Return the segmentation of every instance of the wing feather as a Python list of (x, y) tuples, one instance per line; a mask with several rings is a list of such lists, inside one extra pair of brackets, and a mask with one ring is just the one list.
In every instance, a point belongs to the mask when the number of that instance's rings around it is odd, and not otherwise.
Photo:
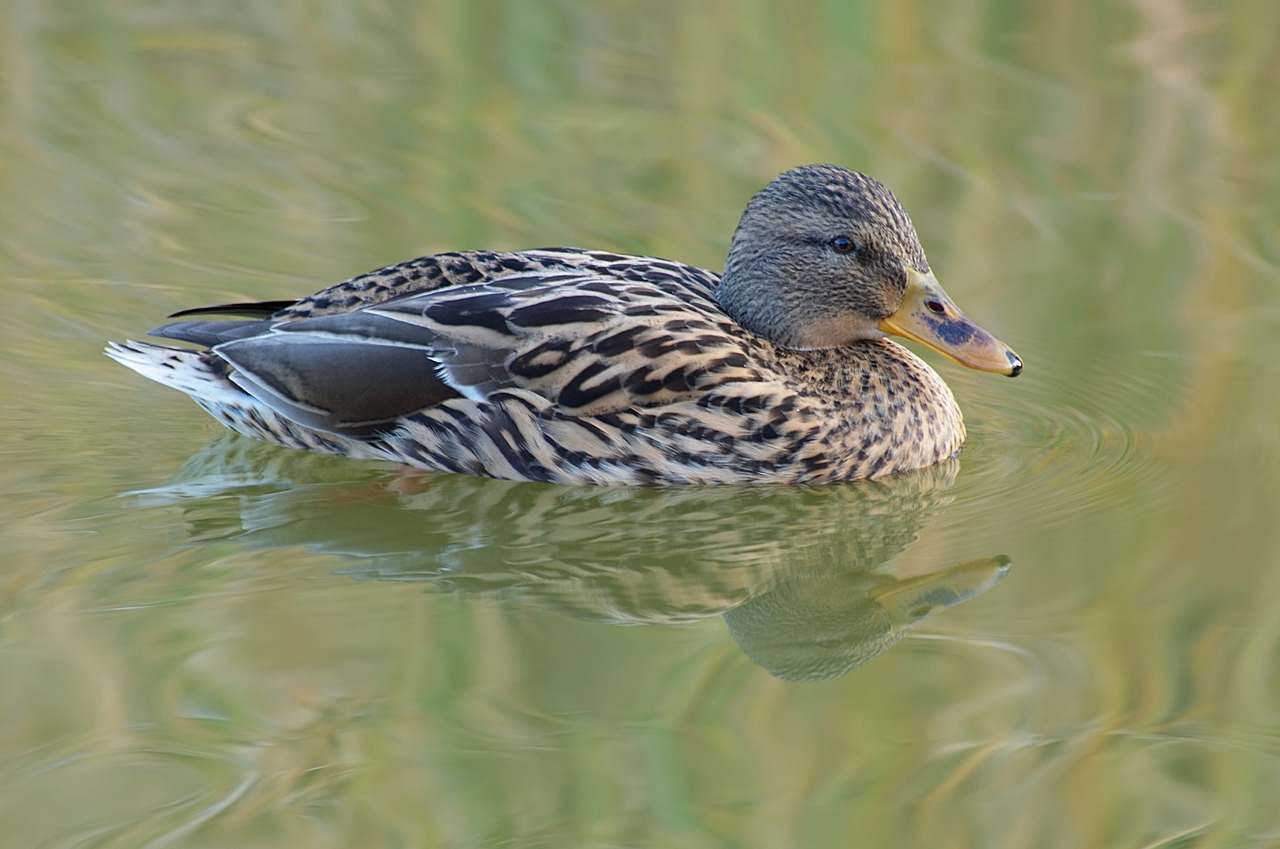
[(742, 347), (747, 343), (712, 300), (715, 275), (673, 262), (567, 250), (513, 254), (442, 255), (355, 278), (259, 322), (233, 322), (222, 332), (213, 321), (172, 325), (164, 335), (210, 344), (212, 353), (235, 367), (230, 378), (245, 391), (300, 424), (361, 439), (385, 434), (401, 418), (456, 397), (482, 400), (503, 389), (522, 389), (543, 397), (567, 415), (591, 415), (696, 400), (720, 383), (762, 379)]

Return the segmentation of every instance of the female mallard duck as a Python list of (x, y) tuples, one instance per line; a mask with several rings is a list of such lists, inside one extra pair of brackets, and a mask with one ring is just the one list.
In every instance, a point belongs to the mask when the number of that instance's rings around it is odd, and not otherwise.
[(1009, 348), (969, 320), (940, 289), (905, 210), (886, 187), (865, 175), (826, 164), (786, 171), (752, 198), (734, 234), (723, 275), (672, 261), (568, 248), (436, 254), (374, 271), (295, 302), (233, 304), (184, 311), (174, 316), (215, 313), (247, 316), (247, 321), (194, 320), (163, 325), (151, 334), (206, 346), (196, 350), (133, 342), (112, 345), (108, 353), (127, 367), (186, 393), (225, 425), (247, 436), (323, 453), (386, 459), (422, 468), (519, 480), (624, 485), (767, 482), (814, 483), (871, 478), (938, 463), (958, 452), (966, 432), (951, 390), (926, 363), (884, 336), (891, 333), (915, 340), (970, 368), (1017, 376), (1023, 364)]

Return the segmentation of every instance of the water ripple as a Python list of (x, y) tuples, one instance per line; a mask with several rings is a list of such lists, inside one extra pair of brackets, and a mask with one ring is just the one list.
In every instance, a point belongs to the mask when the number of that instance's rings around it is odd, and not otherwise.
[[(1051, 372), (1020, 386), (1015, 403), (1003, 392), (999, 407), (980, 397), (966, 399), (970, 437), (964, 456), (964, 471), (957, 485), (958, 511), (989, 511), (992, 501), (1016, 501), (1019, 521), (1046, 524), (1077, 522), (1082, 512), (1123, 507), (1127, 511), (1149, 512), (1160, 509), (1169, 490), (1161, 487), (1171, 468), (1164, 460), (1173, 449), (1170, 436), (1190, 400), (1163, 360), (1151, 359), (1126, 370), (1103, 364), (1073, 374), (1070, 387)], [(983, 497), (971, 497), (979, 489)]]

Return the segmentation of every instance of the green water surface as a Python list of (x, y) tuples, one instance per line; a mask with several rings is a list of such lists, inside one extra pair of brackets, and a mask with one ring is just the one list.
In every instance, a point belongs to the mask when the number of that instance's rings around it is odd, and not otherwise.
[[(182, 2), (13, 0), (0, 9), (0, 847), (1280, 847), (1280, 5), (1268, 0), (789, 2)], [(437, 250), (574, 245), (664, 256), (718, 268), (745, 200), (780, 170), (823, 160), (863, 170), (888, 183), (912, 213), (937, 275), (959, 305), (1022, 354), (1027, 370), (1017, 381), (967, 371), (927, 353), (965, 409), (971, 439), (959, 461), (887, 482), (822, 488), (578, 489), (400, 472), (383, 464), (308, 456), (229, 436), (184, 398), (101, 357), (106, 339), (139, 338), (171, 311), (212, 302), (296, 297), (372, 268)]]

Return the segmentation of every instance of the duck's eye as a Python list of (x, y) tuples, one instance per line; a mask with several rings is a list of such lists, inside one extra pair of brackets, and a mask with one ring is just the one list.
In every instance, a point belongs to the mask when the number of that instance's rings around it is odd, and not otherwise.
[(832, 249), (841, 254), (849, 254), (854, 252), (856, 247), (853, 240), (846, 236), (841, 235), (833, 238), (829, 243)]

